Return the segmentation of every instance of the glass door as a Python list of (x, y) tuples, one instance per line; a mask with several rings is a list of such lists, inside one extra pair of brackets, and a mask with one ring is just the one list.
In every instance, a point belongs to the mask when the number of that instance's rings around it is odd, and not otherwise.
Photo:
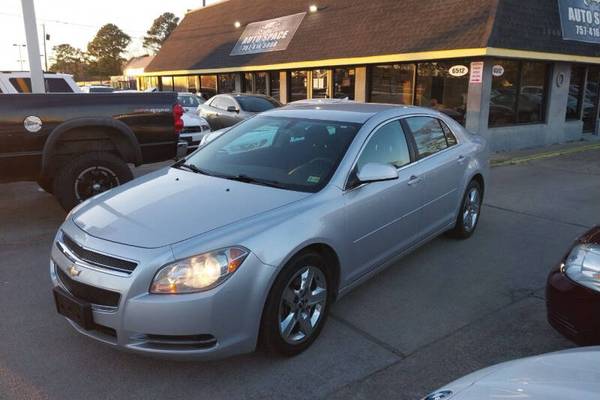
[(588, 74), (584, 96), (583, 109), (583, 128), (584, 132), (594, 132), (596, 128), (596, 124), (598, 113), (598, 108), (600, 84), (600, 67), (594, 66), (590, 66), (588, 70)]

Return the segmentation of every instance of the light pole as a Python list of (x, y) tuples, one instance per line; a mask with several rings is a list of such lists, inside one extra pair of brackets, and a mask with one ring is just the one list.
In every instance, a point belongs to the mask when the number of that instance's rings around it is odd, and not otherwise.
[(20, 44), (14, 43), (13, 46), (18, 48), (19, 57), (20, 69), (22, 71), (24, 70), (23, 66), (24, 60), (22, 56), (22, 52), (21, 49), (27, 46), (25, 45), (27, 44)]
[(26, 38), (27, 40), (27, 47), (29, 58), (29, 64), (31, 79), (31, 83), (32, 93), (45, 93), (44, 77), (41, 62), (39, 47), (38, 31), (37, 30), (34, 4), (34, 0), (21, 0)]
[(47, 48), (47, 41), (50, 40), (50, 35), (46, 33), (46, 29), (45, 24), (42, 24), (43, 36), (44, 59), (45, 67), (45, 71), (48, 71), (48, 67)]

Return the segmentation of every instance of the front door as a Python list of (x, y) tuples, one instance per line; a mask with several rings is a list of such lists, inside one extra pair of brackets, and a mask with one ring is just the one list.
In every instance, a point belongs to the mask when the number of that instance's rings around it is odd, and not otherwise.
[(594, 133), (596, 130), (596, 126), (598, 115), (598, 111), (600, 84), (600, 67), (594, 66), (590, 66), (588, 70), (588, 74), (585, 88), (583, 106), (583, 131), (587, 133), (590, 132)]
[[(375, 268), (394, 255), (409, 247), (418, 240), (420, 221), (420, 209), (423, 198), (423, 188), (418, 179), (414, 179), (411, 153), (406, 136), (400, 122), (396, 120), (380, 127), (370, 136), (358, 159), (347, 189), (344, 196), (347, 224), (347, 229), (344, 234), (349, 245), (354, 266), (347, 276), (348, 284)], [(362, 184), (356, 180), (356, 172), (367, 163), (389, 163), (398, 168), (399, 179), (395, 180)]]

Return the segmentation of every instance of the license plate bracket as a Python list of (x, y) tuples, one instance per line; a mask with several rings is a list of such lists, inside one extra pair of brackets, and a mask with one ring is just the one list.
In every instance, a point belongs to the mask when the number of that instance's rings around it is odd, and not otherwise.
[(87, 302), (77, 299), (59, 287), (55, 287), (53, 290), (53, 294), (56, 308), (58, 313), (69, 319), (86, 330), (92, 330), (94, 325), (91, 304)]

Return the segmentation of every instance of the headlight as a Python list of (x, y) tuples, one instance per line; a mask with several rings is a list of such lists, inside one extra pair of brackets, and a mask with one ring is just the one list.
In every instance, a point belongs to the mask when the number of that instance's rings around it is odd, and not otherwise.
[(597, 291), (600, 291), (600, 246), (593, 244), (580, 244), (575, 246), (567, 258), (563, 269), (567, 276), (578, 283), (582, 285)]
[(231, 247), (202, 254), (172, 263), (160, 269), (154, 278), (150, 289), (150, 293), (159, 294), (182, 294), (199, 292), (211, 289), (222, 283), (238, 269), (249, 253), (246, 249), (238, 247)]

